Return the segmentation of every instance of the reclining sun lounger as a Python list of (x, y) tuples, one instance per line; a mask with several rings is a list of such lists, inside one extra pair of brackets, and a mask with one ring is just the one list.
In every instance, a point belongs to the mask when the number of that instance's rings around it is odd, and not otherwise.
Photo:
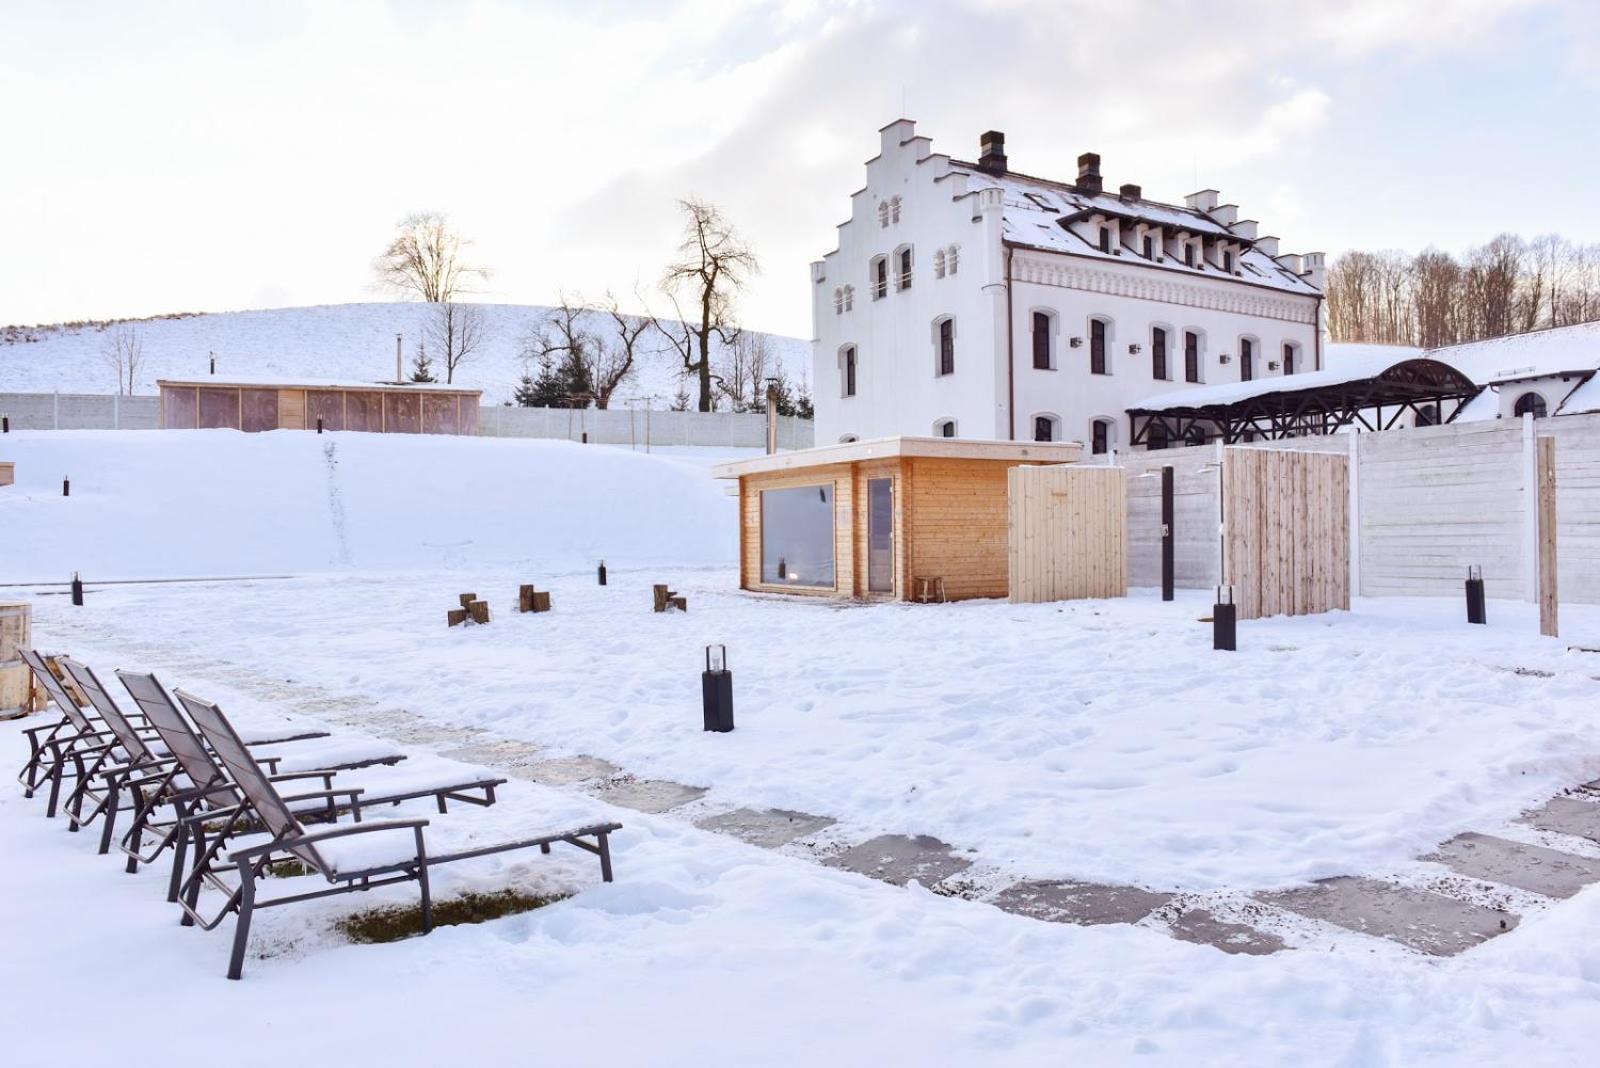
[[(482, 807), (495, 803), (495, 790), (508, 780), (488, 774), (466, 775), (460, 766), (450, 762), (444, 769), (400, 775), (372, 768), (356, 779), (332, 769), (273, 775), (270, 767), (262, 772), (273, 784), (321, 778), (322, 790), (285, 797), (301, 818), (335, 819), (347, 813), (359, 820), (363, 809), (431, 798), (441, 813), (447, 812), (450, 800)], [(204, 738), (198, 735), (153, 674), (118, 670), (116, 674), (191, 781), (207, 786), (202, 803), (207, 810), (221, 810), (224, 816), (243, 800), (229, 777), (224, 776)], [(177, 844), (169, 900), (174, 900), (188, 842), (176, 831), (180, 815), (168, 827), (153, 853), (146, 856), (131, 851), (139, 849), (153, 813), (148, 805), (135, 816), (134, 826), (124, 838), (123, 849), (132, 857), (148, 863), (169, 844)], [(99, 682), (84, 668), (95, 688)]]
[[(191, 815), (183, 821), (195, 836), (195, 865), (182, 884), (180, 899), (186, 922), (211, 931), (231, 913), (237, 914), (228, 978), (240, 979), (253, 914), (257, 909), (366, 890), (404, 882), (418, 883), (424, 935), (433, 928), (428, 869), (455, 861), (538, 846), (546, 854), (553, 843), (564, 842), (599, 856), (603, 881), (612, 881), (608, 835), (622, 827), (617, 823), (602, 823), (440, 855), (429, 855), (425, 832), (429, 819), (378, 820), (308, 831), (251, 755), (218, 707), (179, 690), (176, 694), (242, 798), (223, 826), (224, 836), (244, 819), (257, 822), (271, 838), (265, 843), (233, 851), (222, 861), (222, 841), (205, 844), (205, 822), (217, 820), (219, 814)], [(320, 875), (328, 885), (317, 890), (258, 900), (256, 884), (270, 865), (286, 860), (298, 861), (312, 875)], [(228, 896), (222, 908), (209, 918), (197, 911), (201, 884), (209, 884)], [(230, 883), (225, 875), (230, 867), (237, 882)]]

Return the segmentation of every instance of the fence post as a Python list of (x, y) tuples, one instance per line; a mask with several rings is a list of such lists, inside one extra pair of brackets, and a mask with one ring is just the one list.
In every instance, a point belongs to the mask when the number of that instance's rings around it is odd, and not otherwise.
[(1523, 541), (1523, 599), (1531, 604), (1538, 600), (1538, 562), (1539, 550), (1538, 531), (1539, 503), (1536, 435), (1533, 414), (1525, 413), (1522, 417), (1523, 457), (1523, 502), (1524, 506)]
[(1348, 566), (1350, 590), (1357, 596), (1363, 595), (1361, 583), (1360, 548), (1361, 515), (1359, 481), (1360, 457), (1359, 434), (1352, 432), (1347, 435), (1347, 514), (1349, 546), (1348, 553), (1349, 562)]
[(53, 393), (53, 430), (60, 430), (60, 395), (58, 390)]

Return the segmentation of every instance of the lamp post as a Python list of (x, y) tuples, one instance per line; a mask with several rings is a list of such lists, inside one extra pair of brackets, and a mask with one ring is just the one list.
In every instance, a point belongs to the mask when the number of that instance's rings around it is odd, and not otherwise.
[(734, 729), (733, 710), (732, 677), (727, 667), (726, 651), (724, 644), (706, 645), (706, 666), (702, 676), (704, 730), (722, 733), (730, 732)]

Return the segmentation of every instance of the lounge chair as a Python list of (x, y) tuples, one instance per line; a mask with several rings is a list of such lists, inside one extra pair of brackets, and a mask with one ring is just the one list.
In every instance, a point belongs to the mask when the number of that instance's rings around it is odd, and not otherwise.
[[(227, 978), (240, 979), (253, 914), (257, 909), (366, 890), (404, 882), (418, 883), (423, 933), (431, 931), (433, 923), (428, 871), (432, 866), (537, 846), (546, 854), (557, 841), (569, 844), (599, 856), (603, 881), (612, 881), (608, 836), (622, 827), (617, 823), (603, 823), (441, 855), (429, 855), (424, 831), (429, 819), (378, 820), (308, 831), (251, 755), (226, 718), (216, 706), (179, 690), (175, 694), (243, 798), (223, 826), (224, 837), (243, 820), (257, 821), (270, 837), (268, 842), (233, 851), (221, 862), (222, 842), (205, 843), (206, 823), (217, 820), (220, 814), (190, 815), (183, 821), (195, 836), (195, 867), (184, 880), (179, 901), (187, 923), (214, 930), (230, 913), (238, 913)], [(312, 875), (320, 875), (329, 885), (318, 890), (259, 900), (256, 885), (270, 865), (287, 860), (297, 861)], [(208, 884), (228, 895), (225, 905), (212, 916), (201, 915), (197, 906), (202, 884)], [(230, 884), (223, 874), (231, 867), (238, 882)]]
[[(347, 813), (359, 820), (363, 809), (431, 798), (441, 813), (447, 812), (450, 800), (485, 807), (495, 803), (495, 791), (508, 780), (484, 775), (464, 778), (453, 765), (445, 775), (414, 777), (403, 785), (383, 784), (381, 773), (368, 774), (365, 786), (331, 769), (274, 775), (271, 767), (262, 770), (272, 784), (321, 778), (322, 790), (286, 797), (299, 816), (333, 820)], [(219, 810), (225, 815), (244, 800), (217, 763), (204, 738), (196, 732), (153, 674), (119, 670), (116, 674), (190, 781), (205, 787), (203, 796), (181, 798), (179, 806), (198, 802), (207, 810)], [(151, 855), (129, 851), (139, 849), (156, 807), (147, 805), (136, 813), (133, 826), (124, 840), (124, 851), (147, 864), (168, 845), (177, 845), (168, 900), (177, 900), (177, 888), (188, 840), (178, 831), (184, 813), (164, 827), (164, 834)], [(83, 669), (92, 689), (104, 690), (88, 669)]]

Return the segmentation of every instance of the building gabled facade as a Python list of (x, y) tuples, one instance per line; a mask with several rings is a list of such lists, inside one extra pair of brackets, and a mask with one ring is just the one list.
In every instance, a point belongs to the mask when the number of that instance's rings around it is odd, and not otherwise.
[(906, 434), (997, 440), (1081, 441), (1088, 453), (1128, 447), (1128, 411), (1143, 397), (1182, 387), (1287, 374), (1321, 368), (1323, 256), (1279, 254), (1278, 243), (1209, 189), (1189, 196), (1182, 207), (1147, 199), (1136, 185), (1105, 192), (1097, 155), (1083, 154), (1073, 183), (1038, 179), (1010, 170), (1001, 133), (986, 133), (975, 164), (936, 153), (907, 119), (881, 130), (881, 152), (867, 163), (867, 185), (852, 195), (850, 218), (838, 227), (838, 248), (812, 265), (817, 443)]

